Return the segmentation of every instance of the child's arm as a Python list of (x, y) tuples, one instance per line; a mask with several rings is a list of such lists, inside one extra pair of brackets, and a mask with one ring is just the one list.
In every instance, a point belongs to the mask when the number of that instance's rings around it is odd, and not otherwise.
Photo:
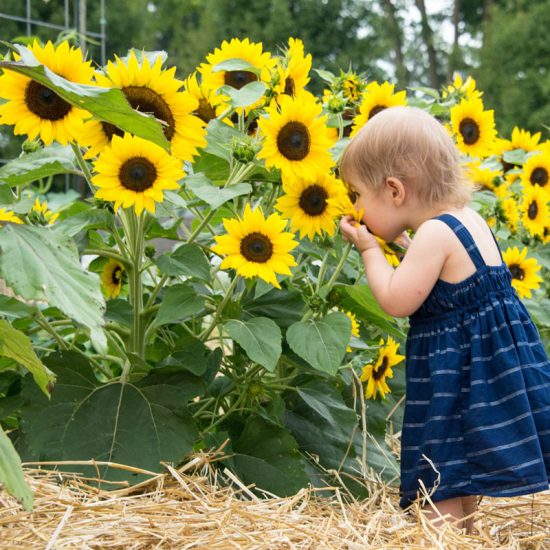
[(419, 227), (401, 263), (395, 270), (387, 261), (375, 238), (363, 225), (353, 226), (354, 219), (349, 216), (342, 218), (340, 225), (344, 239), (353, 243), (360, 253), (364, 264), (369, 285), (376, 299), (384, 311), (395, 317), (404, 317), (414, 313), (424, 301), (437, 281), (447, 257), (446, 234), (441, 231), (441, 225), (434, 220), (426, 222)]

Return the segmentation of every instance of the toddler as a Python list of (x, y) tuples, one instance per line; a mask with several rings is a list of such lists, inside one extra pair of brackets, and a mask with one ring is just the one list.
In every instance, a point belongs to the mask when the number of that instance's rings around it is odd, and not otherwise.
[[(370, 288), (383, 310), (396, 317), (411, 317), (406, 349), (406, 397), (401, 444), (401, 507), (406, 508), (421, 496), (422, 484), (431, 495), (433, 506), (422, 498), (423, 510), (431, 521), (448, 514), (471, 533), (477, 495), (510, 496), (537, 492), (549, 489), (550, 463), (550, 365), (534, 324), (510, 283), (512, 278), (489, 226), (468, 204), (472, 188), (462, 177), (458, 152), (446, 130), (437, 120), (418, 108), (392, 107), (378, 113), (363, 127), (346, 148), (341, 163), (341, 177), (357, 195), (357, 206), (364, 209), (363, 225), (357, 225), (349, 215), (339, 223), (344, 240), (353, 243), (361, 254)], [(396, 270), (389, 265), (374, 235), (388, 242), (398, 241), (408, 250)], [(408, 228), (415, 232), (412, 242), (405, 234)]]

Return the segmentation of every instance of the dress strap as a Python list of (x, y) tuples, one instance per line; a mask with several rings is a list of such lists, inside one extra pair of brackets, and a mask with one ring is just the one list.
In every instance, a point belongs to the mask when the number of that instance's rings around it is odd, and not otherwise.
[(434, 218), (440, 220), (450, 227), (457, 236), (469, 255), (477, 269), (486, 265), (476, 244), (467, 228), (462, 223), (462, 222), (450, 214), (443, 214)]

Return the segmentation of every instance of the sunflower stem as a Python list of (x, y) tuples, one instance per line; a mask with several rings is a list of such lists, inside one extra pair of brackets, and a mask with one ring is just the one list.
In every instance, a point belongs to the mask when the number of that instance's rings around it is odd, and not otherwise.
[(330, 257), (331, 250), (328, 250), (325, 254), (325, 255), (322, 261), (318, 275), (317, 283), (316, 285), (315, 292), (318, 293), (322, 285), (326, 271), (329, 255)]
[(160, 279), (155, 287), (152, 292), (145, 306), (146, 311), (147, 310), (152, 307), (160, 291), (169, 278), (169, 276), (167, 275), (163, 275)]
[(214, 329), (219, 320), (224, 309), (230, 299), (238, 281), (239, 276), (235, 276), (226, 292), (225, 296), (217, 309), (214, 315), (211, 323), (209, 327), (203, 331), (199, 337), (200, 341), (205, 341), (210, 334)]
[(130, 267), (130, 263), (127, 258), (125, 258), (121, 255), (115, 252), (110, 250), (98, 249), (85, 249), (83, 254), (88, 255), (94, 255), (106, 257), (114, 259), (120, 263), (126, 268)]
[(92, 183), (92, 176), (89, 168), (86, 161), (83, 157), (80, 147), (73, 142), (70, 143), (71, 147), (75, 155), (78, 164), (83, 173), (84, 177), (87, 182), (89, 187), (93, 194), (95, 194), (95, 190)]

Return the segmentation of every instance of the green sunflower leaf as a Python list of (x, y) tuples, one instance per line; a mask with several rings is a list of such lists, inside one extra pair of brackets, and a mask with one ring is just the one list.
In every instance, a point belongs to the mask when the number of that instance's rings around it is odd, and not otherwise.
[(509, 164), (518, 165), (522, 165), (526, 162), (527, 158), (527, 153), (522, 149), (515, 149), (510, 151), (505, 151), (503, 154), (503, 160)]
[(169, 254), (162, 254), (156, 261), (159, 270), (164, 274), (171, 276), (176, 276), (183, 275), (191, 277), (196, 277), (205, 281), (210, 281), (210, 264), (203, 251), (199, 246), (192, 244), (184, 244)]
[(232, 145), (234, 138), (240, 140), (242, 139), (242, 133), (234, 128), (216, 119), (209, 121), (207, 128), (207, 146), (205, 150), (208, 153), (224, 159), (229, 162), (232, 158)]
[(58, 144), (54, 144), (40, 150), (22, 155), (8, 162), (0, 168), (0, 185), (6, 184), (12, 186), (17, 186), (37, 181), (38, 179), (59, 174), (73, 174), (82, 175), (74, 161), (74, 153), (70, 147), (64, 147)]
[(0, 426), (0, 484), (4, 485), (8, 493), (12, 495), (22, 503), (25, 510), (31, 511), (33, 503), (33, 495), (24, 478), (20, 459), (11, 441)]
[[(189, 400), (203, 393), (204, 387), (200, 379), (186, 372), (150, 374), (133, 383), (112, 382), (104, 385), (97, 380), (90, 365), (82, 355), (72, 352), (50, 354), (45, 362), (58, 377), (50, 402), (25, 380), (22, 393), (25, 403), (22, 410), (21, 427), (24, 434), (22, 454), (45, 460), (60, 461), (94, 460), (133, 466), (153, 473), (162, 471), (161, 461), (179, 462), (191, 450), (199, 432), (185, 405)], [(106, 464), (94, 466), (68, 465), (69, 471), (77, 471), (94, 478), (98, 477), (112, 481), (126, 481), (133, 485), (150, 477), (145, 473), (135, 473)], [(107, 484), (101, 488), (119, 488)]]
[(40, 360), (35, 353), (33, 347), (31, 340), (24, 334), (10, 325), (7, 321), (0, 319), (0, 356), (8, 357), (16, 361), (20, 365), (29, 370), (33, 377), (36, 383), (45, 395), (49, 397), (55, 380), (55, 376)]
[(208, 204), (210, 208), (214, 210), (226, 202), (236, 197), (248, 194), (252, 192), (252, 186), (247, 183), (240, 183), (221, 188), (214, 186), (205, 175), (199, 173), (187, 177), (184, 181), (186, 186), (199, 198)]
[(291, 349), (299, 356), (316, 369), (334, 375), (340, 366), (351, 337), (351, 321), (345, 313), (335, 312), (327, 315), (321, 319), (317, 320), (300, 321), (290, 326), (286, 334), (287, 341)]
[(78, 84), (67, 80), (51, 71), (48, 67), (41, 65), (30, 50), (20, 45), (15, 45), (21, 58), (19, 62), (0, 62), (0, 68), (12, 70), (34, 80), (52, 90), (61, 98), (67, 102), (81, 109), (88, 111), (98, 119), (112, 124), (123, 130), (153, 142), (165, 149), (169, 149), (169, 143), (164, 134), (161, 123), (152, 116), (141, 113), (133, 109), (120, 89)]
[(261, 73), (261, 69), (256, 67), (247, 61), (239, 58), (232, 58), (223, 61), (217, 64), (212, 68), (212, 72), (229, 71), (244, 71), (251, 72), (258, 75)]
[(61, 240), (56, 232), (43, 228), (12, 224), (4, 227), (0, 233), (0, 273), (10, 288), (19, 296), (27, 300), (44, 300), (50, 305), (58, 308), (69, 317), (89, 328), (94, 345), (101, 351), (106, 351), (106, 341), (102, 329), (105, 304), (100, 288), (99, 278), (96, 274), (85, 272), (80, 263), (78, 254), (69, 241)]
[(232, 106), (236, 108), (249, 106), (258, 101), (263, 95), (265, 93), (266, 87), (263, 82), (254, 81), (246, 85), (239, 89), (237, 89), (229, 85), (223, 86), (217, 91), (220, 93), (229, 96), (231, 101)]
[(269, 371), (273, 372), (275, 369), (282, 352), (282, 337), (280, 328), (273, 320), (263, 317), (256, 317), (245, 322), (238, 320), (230, 320), (223, 325), (225, 329), (232, 339), (236, 341), (245, 351), (250, 359), (265, 367)]
[(32, 316), (36, 312), (36, 307), (32, 306), (20, 301), (15, 298), (10, 297), (0, 294), (0, 314), (4, 316), (9, 317), (19, 318)]
[(186, 284), (177, 284), (168, 288), (164, 294), (160, 307), (154, 322), (154, 326), (159, 326), (185, 320), (198, 313), (204, 308), (204, 298), (198, 295), (194, 288)]

